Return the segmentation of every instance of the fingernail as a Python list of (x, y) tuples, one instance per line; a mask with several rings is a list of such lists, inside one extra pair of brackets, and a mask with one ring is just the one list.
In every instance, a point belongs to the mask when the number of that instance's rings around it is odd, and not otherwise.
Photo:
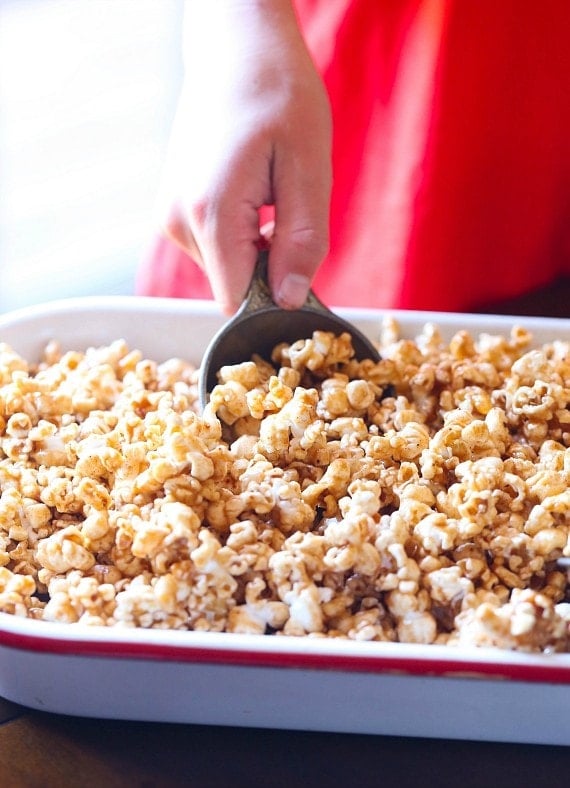
[(290, 273), (283, 280), (277, 295), (277, 299), (280, 305), (293, 309), (300, 308), (305, 302), (310, 285), (310, 280), (303, 275)]

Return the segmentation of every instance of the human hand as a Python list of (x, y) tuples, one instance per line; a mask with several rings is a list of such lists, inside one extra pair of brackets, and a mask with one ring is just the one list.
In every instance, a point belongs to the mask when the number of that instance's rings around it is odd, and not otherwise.
[(331, 182), (331, 119), (327, 95), (302, 38), (290, 0), (188, 0), (186, 7), (184, 52), (186, 77), (174, 126), (160, 201), (163, 229), (207, 272), (215, 299), (228, 315), (236, 311), (243, 299), (253, 272), (260, 238), (259, 208), (274, 205), (275, 215), (269, 259), (269, 282), (275, 302), (286, 308), (297, 308), (303, 304), (311, 281), (328, 248), (328, 229)]

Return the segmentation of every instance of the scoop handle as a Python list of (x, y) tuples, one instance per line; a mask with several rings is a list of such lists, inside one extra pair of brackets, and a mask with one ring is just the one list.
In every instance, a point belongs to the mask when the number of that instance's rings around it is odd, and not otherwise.
[[(269, 255), (268, 251), (264, 249), (259, 252), (249, 288), (244, 301), (237, 314), (240, 315), (269, 308), (274, 308), (276, 305), (272, 297), (270, 288), (268, 282), (268, 265)], [(331, 310), (321, 302), (311, 289), (309, 291), (302, 308), (308, 307), (316, 311), (321, 311), (327, 314), (331, 314)]]

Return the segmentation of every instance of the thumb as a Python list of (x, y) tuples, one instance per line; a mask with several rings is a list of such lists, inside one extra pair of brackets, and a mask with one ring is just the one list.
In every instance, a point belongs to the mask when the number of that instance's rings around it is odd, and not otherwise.
[(312, 281), (329, 248), (329, 217), (331, 184), (332, 180), (329, 160), (323, 160), (318, 167), (313, 166), (304, 168), (300, 162), (281, 166), (276, 159), (274, 176), (275, 225), (269, 255), (269, 283), (275, 303), (287, 309), (296, 309), (303, 305)]

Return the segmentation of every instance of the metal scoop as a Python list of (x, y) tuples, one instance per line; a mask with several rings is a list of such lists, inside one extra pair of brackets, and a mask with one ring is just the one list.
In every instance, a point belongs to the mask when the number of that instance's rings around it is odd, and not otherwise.
[(199, 384), (200, 403), (202, 408), (207, 404), (209, 394), (217, 383), (217, 373), (222, 366), (249, 361), (256, 354), (269, 361), (273, 347), (283, 342), (291, 343), (300, 339), (310, 338), (315, 330), (328, 331), (337, 334), (346, 332), (351, 334), (355, 357), (360, 360), (369, 359), (376, 361), (380, 359), (378, 351), (370, 340), (352, 324), (333, 313), (310, 291), (304, 304), (300, 309), (292, 311), (279, 308), (272, 299), (267, 279), (268, 252), (260, 251), (248, 292), (240, 309), (217, 333), (210, 343), (202, 360)]

